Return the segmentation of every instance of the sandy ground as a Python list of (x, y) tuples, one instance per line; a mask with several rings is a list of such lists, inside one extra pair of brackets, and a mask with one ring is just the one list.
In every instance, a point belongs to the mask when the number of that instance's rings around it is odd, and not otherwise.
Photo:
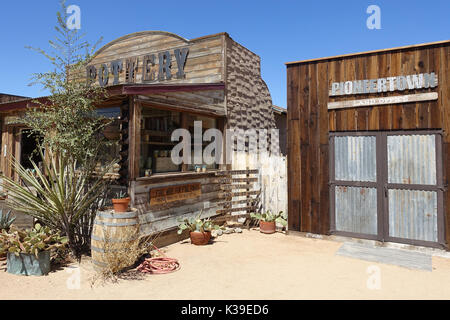
[[(27, 277), (11, 275), (5, 272), (0, 272), (0, 299), (450, 299), (450, 259), (439, 257), (433, 257), (433, 272), (412, 270), (396, 266), (373, 263), (334, 255), (343, 243), (281, 234), (265, 235), (254, 230), (240, 234), (223, 235), (210, 246), (195, 246), (186, 241), (180, 242), (167, 247), (167, 255), (179, 259), (182, 269), (172, 274), (160, 275), (146, 275), (143, 280), (121, 280), (117, 283), (98, 284), (91, 288), (91, 280), (94, 273), (90, 262), (86, 261), (52, 273), (44, 277)], [(80, 287), (76, 287), (76, 274), (81, 276)]]

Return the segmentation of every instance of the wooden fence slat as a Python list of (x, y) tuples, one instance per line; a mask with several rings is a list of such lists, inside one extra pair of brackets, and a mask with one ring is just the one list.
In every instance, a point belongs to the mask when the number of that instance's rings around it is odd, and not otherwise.
[(216, 175), (217, 176), (226, 175), (230, 175), (247, 174), (258, 174), (259, 172), (259, 170), (257, 169), (250, 169), (248, 170), (233, 170), (219, 171), (215, 173)]
[(239, 200), (234, 200), (219, 202), (216, 204), (219, 206), (232, 205), (236, 204), (253, 203), (257, 201), (259, 199), (257, 198), (247, 198), (249, 199)]
[(230, 183), (247, 182), (257, 182), (258, 180), (258, 178), (250, 178), (244, 177), (246, 178), (218, 178), (216, 182), (217, 183)]
[[(245, 206), (247, 207), (243, 207), (233, 208), (223, 209), (217, 210), (217, 213), (221, 213), (236, 212), (243, 211), (256, 210), (256, 206)], [(236, 216), (231, 216), (234, 217)]]
[(237, 184), (233, 185), (232, 184), (228, 185), (221, 185), (220, 187), (225, 190), (236, 189), (248, 189), (249, 186), (246, 184), (242, 185), (244, 184)]
[(258, 195), (260, 194), (260, 190), (256, 190), (256, 191), (237, 192), (231, 193), (222, 193), (222, 197), (236, 197), (241, 196), (254, 195)]

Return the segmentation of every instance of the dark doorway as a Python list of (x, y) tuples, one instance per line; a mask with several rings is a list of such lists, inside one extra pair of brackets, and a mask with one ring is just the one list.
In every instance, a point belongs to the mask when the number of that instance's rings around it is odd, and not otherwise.
[(20, 162), (23, 167), (27, 169), (33, 169), (32, 161), (37, 164), (42, 161), (37, 148), (41, 139), (38, 135), (34, 134), (28, 129), (23, 129), (21, 132), (21, 147)]

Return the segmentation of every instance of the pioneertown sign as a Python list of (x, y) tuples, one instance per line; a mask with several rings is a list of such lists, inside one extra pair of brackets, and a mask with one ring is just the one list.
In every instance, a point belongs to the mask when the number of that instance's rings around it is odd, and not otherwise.
[(171, 66), (172, 55), (174, 55), (177, 63), (177, 71), (175, 75), (176, 79), (183, 79), (185, 75), (184, 69), (190, 48), (174, 49), (173, 52), (167, 51), (161, 52), (157, 54), (150, 54), (142, 56), (116, 60), (107, 63), (103, 63), (98, 66), (91, 65), (86, 68), (87, 78), (91, 80), (98, 80), (98, 84), (103, 87), (109, 85), (116, 85), (120, 84), (119, 77), (125, 71), (124, 83), (135, 83), (138, 69), (142, 70), (141, 83), (149, 83), (159, 81), (166, 81), (172, 79), (172, 64)]
[[(428, 88), (434, 88), (438, 86), (438, 76), (434, 73), (424, 73), (411, 75), (365, 80), (360, 80), (341, 82), (333, 82), (331, 88), (328, 94), (333, 97), (338, 96), (375, 93), (380, 93)], [(435, 100), (439, 97), (436, 92), (430, 92), (428, 93), (423, 93), (406, 95), (364, 99), (347, 101), (328, 102), (328, 109), (334, 109), (354, 107), (365, 107), (373, 105), (380, 105), (402, 103), (422, 101)]]

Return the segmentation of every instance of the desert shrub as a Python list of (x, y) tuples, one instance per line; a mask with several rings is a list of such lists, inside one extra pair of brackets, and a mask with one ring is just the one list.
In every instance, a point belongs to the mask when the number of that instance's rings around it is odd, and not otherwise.
[(51, 157), (47, 160), (41, 152), (42, 164), (42, 170), (36, 163), (31, 160), (34, 170), (27, 170), (18, 162), (13, 161), (12, 165), (20, 180), (16, 181), (3, 175), (4, 187), (9, 193), (7, 205), (16, 211), (30, 215), (53, 230), (60, 232), (68, 238), (68, 246), (75, 258), (80, 258), (82, 253), (88, 253), (90, 248), (90, 241), (95, 213), (102, 204), (102, 195), (106, 193), (108, 181), (102, 178), (108, 169), (94, 177), (87, 170), (79, 170), (76, 163), (65, 156)]
[(117, 242), (117, 237), (114, 237), (114, 230), (104, 228), (103, 232), (104, 236), (103, 244), (101, 248), (103, 252), (103, 262), (105, 266), (96, 268), (97, 274), (92, 280), (92, 284), (98, 280), (114, 282), (123, 277), (124, 273), (134, 267), (141, 258), (150, 254), (153, 248), (153, 243), (160, 234), (156, 234), (151, 236), (137, 237), (136, 234), (136, 229), (130, 228), (120, 234), (121, 239), (134, 239), (126, 242)]

